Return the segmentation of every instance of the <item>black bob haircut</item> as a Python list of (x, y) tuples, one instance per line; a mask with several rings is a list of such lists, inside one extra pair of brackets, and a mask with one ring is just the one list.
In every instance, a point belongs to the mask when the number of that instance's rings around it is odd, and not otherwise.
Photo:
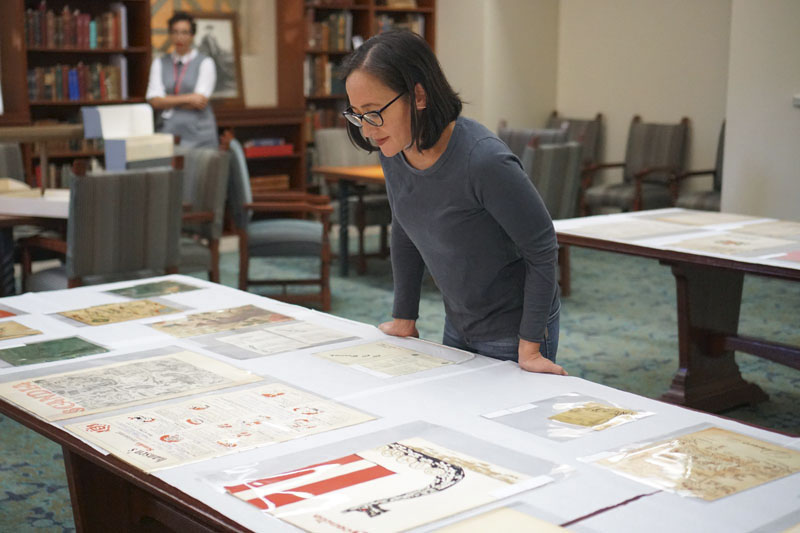
[(196, 23), (193, 17), (188, 13), (184, 11), (175, 11), (168, 21), (168, 30), (171, 31), (174, 24), (180, 21), (185, 21), (189, 22), (191, 29), (191, 34), (194, 35), (196, 34)]
[[(428, 149), (435, 145), (447, 125), (460, 115), (462, 108), (462, 100), (449, 84), (434, 53), (426, 41), (417, 34), (407, 30), (396, 30), (379, 34), (369, 39), (361, 46), (345, 58), (341, 71), (341, 78), (345, 81), (350, 74), (357, 70), (361, 70), (375, 77), (388, 87), (409, 99), (412, 144), (420, 151)], [(354, 144), (370, 152), (378, 149), (362, 135), (360, 128), (349, 122), (347, 127), (350, 138)], [(426, 108), (418, 111), (413, 104), (416, 84), (420, 84), (426, 95)]]

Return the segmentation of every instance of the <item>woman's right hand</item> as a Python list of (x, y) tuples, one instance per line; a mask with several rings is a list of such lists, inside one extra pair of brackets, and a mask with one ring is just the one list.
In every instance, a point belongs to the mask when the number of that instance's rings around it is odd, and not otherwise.
[(415, 325), (416, 321), (407, 319), (394, 319), (391, 321), (382, 323), (378, 326), (381, 331), (389, 335), (401, 337), (419, 337), (419, 333)]

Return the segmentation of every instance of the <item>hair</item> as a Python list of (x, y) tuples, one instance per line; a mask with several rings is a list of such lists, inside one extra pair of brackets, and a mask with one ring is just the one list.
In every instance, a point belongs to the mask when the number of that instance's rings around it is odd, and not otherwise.
[[(357, 70), (370, 74), (398, 93), (404, 93), (409, 100), (412, 143), (420, 151), (431, 148), (438, 141), (447, 125), (460, 115), (462, 108), (462, 100), (449, 84), (433, 51), (425, 40), (417, 34), (407, 30), (396, 30), (379, 34), (371, 38), (344, 59), (340, 76), (345, 82), (348, 76)], [(378, 150), (361, 133), (360, 128), (348, 122), (347, 128), (351, 141), (356, 145), (368, 151)], [(418, 83), (424, 91), (427, 101), (425, 109), (418, 110), (414, 104), (415, 88)]]
[(188, 13), (184, 11), (175, 11), (168, 21), (168, 30), (171, 31), (174, 24), (180, 21), (185, 21), (189, 23), (191, 28), (191, 34), (194, 35), (196, 34), (196, 23), (193, 17)]

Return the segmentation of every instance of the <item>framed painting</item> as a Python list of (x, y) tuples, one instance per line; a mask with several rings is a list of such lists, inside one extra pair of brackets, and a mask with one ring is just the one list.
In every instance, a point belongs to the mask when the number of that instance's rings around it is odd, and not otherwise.
[(241, 64), (241, 54), (237, 15), (233, 13), (207, 12), (189, 13), (194, 17), (197, 29), (194, 39), (194, 45), (198, 51), (206, 55), (212, 59), (215, 65), (217, 78), (215, 88), (210, 98), (225, 106), (243, 107), (244, 103)]

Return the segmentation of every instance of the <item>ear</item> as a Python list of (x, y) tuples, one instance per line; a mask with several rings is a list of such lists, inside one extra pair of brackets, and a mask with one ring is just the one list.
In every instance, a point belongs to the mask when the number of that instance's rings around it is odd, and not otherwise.
[(414, 90), (415, 106), (417, 110), (424, 110), (427, 106), (427, 96), (425, 91), (421, 84), (417, 83), (416, 82)]

